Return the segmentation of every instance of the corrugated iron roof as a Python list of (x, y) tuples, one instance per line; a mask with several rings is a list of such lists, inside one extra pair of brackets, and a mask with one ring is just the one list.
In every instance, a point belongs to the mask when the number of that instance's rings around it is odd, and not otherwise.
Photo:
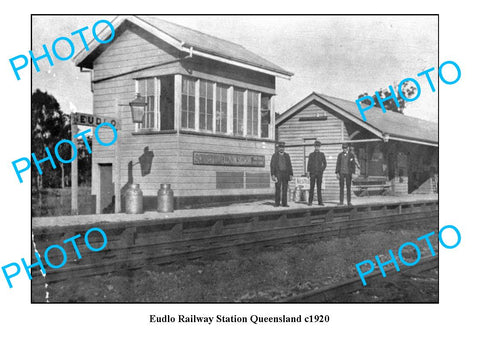
[(310, 98), (312, 102), (315, 100), (325, 105), (325, 101), (330, 103), (345, 112), (342, 115), (354, 121), (359, 125), (365, 125), (365, 128), (372, 128), (393, 137), (398, 137), (407, 140), (413, 140), (422, 141), (434, 144), (438, 144), (438, 123), (431, 122), (392, 111), (383, 112), (381, 108), (374, 107), (365, 112), (366, 120), (368, 121), (364, 122), (355, 102), (314, 92), (313, 93), (280, 115), (277, 122), (283, 123), (294, 114), (298, 109), (303, 107), (302, 103)]
[[(194, 55), (200, 55), (208, 58), (254, 70), (269, 74), (287, 78), (291, 77), (293, 74), (269, 61), (250, 51), (238, 44), (176, 24), (154, 16), (127, 16), (118, 16), (111, 22), (116, 30), (127, 21), (132, 24), (140, 27), (149, 32), (160, 39), (165, 41), (181, 51), (188, 52)], [(89, 44), (90, 52), (83, 49), (78, 53), (74, 59), (77, 66), (91, 68), (91, 62), (98, 54), (96, 52), (100, 45), (97, 41), (92, 40)], [(98, 35), (102, 36), (103, 32)]]
[(238, 44), (207, 34), (156, 17), (148, 16), (135, 16), (138, 18), (152, 25), (158, 29), (179, 40), (184, 42), (186, 46), (188, 46), (203, 52), (221, 56), (222, 57), (249, 64), (262, 68), (278, 72), (292, 77), (293, 73), (289, 72), (269, 61), (250, 51)]

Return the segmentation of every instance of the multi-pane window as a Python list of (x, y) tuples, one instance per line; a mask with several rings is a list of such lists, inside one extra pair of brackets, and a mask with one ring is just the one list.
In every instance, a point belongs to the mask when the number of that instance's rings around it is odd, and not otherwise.
[(271, 123), (271, 108), (270, 104), (271, 96), (262, 94), (261, 97), (261, 137), (264, 138), (268, 138), (269, 136), (269, 131)]
[(208, 81), (200, 80), (199, 112), (199, 126), (200, 130), (204, 130), (213, 131), (213, 92), (214, 84)]
[(258, 136), (258, 132), (259, 110), (259, 93), (252, 91), (248, 91), (247, 98), (247, 135), (252, 136)]
[(145, 116), (142, 124), (138, 125), (142, 129), (154, 129), (158, 127), (159, 107), (158, 97), (156, 98), (159, 94), (158, 84), (158, 80), (155, 78), (146, 79), (138, 80), (137, 84), (137, 91), (140, 95), (144, 97), (147, 104), (145, 111)]
[(235, 88), (233, 98), (233, 135), (243, 135), (244, 131), (244, 125), (243, 127), (244, 117), (244, 98), (245, 90)]
[(227, 104), (228, 106), (227, 99), (227, 86), (222, 85), (217, 83), (216, 94), (216, 132), (227, 133)]
[(195, 81), (196, 80), (184, 77), (182, 80), (182, 127), (184, 128), (195, 129)]
[(164, 76), (135, 80), (135, 91), (145, 99), (146, 104), (143, 122), (136, 124), (136, 130), (173, 130), (175, 126), (174, 117), (174, 75), (166, 75)]
[[(274, 122), (271, 118), (272, 109), (271, 102), (271, 95), (242, 88), (196, 78), (182, 76), (181, 123), (181, 128), (194, 130), (253, 137), (272, 138), (272, 123)], [(162, 79), (162, 87), (164, 83)]]

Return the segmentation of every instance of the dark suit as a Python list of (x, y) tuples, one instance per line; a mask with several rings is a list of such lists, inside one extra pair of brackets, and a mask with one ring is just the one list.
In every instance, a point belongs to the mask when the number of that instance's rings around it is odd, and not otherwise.
[[(344, 200), (344, 187), (346, 184), (347, 192), (347, 201), (349, 205), (351, 202), (351, 188), (352, 176), (355, 172), (355, 158), (353, 154), (349, 152), (345, 155), (343, 151), (338, 154), (335, 173), (339, 174), (340, 180), (339, 178), (340, 190), (340, 204), (343, 204)], [(346, 164), (345, 168), (342, 168), (342, 157)]]
[(277, 207), (280, 203), (280, 191), (281, 193), (282, 205), (285, 206), (287, 205), (287, 196), (288, 182), (291, 176), (293, 176), (293, 172), (290, 159), (289, 154), (285, 153), (281, 155), (277, 152), (272, 155), (270, 166), (271, 171), (271, 175), (276, 177), (277, 181), (275, 184), (275, 204)]
[(310, 176), (310, 185), (309, 200), (309, 204), (311, 204), (313, 200), (315, 184), (316, 182), (317, 188), (317, 193), (318, 203), (320, 204), (322, 203), (321, 188), (323, 173), (327, 165), (325, 156), (323, 152), (317, 151), (319, 152), (315, 151), (311, 153), (310, 152), (308, 161), (307, 170)]

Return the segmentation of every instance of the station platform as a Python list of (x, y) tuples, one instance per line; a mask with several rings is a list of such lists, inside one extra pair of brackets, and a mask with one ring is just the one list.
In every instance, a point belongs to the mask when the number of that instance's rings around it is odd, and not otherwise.
[[(271, 200), (211, 208), (178, 210), (172, 213), (146, 212), (142, 214), (109, 214), (32, 218), (32, 242), (41, 255), (50, 246), (93, 228), (101, 228), (109, 238), (106, 248), (99, 253), (92, 253), (82, 239), (75, 240), (83, 258), (69, 262), (67, 266), (47, 273), (48, 282), (90, 275), (97, 275), (122, 270), (133, 270), (151, 266), (186, 262), (184, 261), (222, 256), (236, 256), (244, 252), (277, 246), (349, 236), (382, 227), (389, 229), (396, 226), (425, 221), (438, 221), (438, 195), (410, 195), (406, 196), (387, 196), (352, 198), (352, 206), (340, 206), (335, 202), (326, 202), (324, 206), (315, 205), (309, 206), (305, 203), (289, 203), (289, 207), (274, 207)], [(88, 239), (93, 246), (102, 246), (104, 239), (97, 233)], [(60, 253), (56, 256), (48, 255), (54, 265), (60, 264), (63, 257)], [(75, 255), (72, 246), (64, 245), (68, 255)], [(35, 282), (42, 282), (43, 278), (38, 277)]]
[[(325, 206), (319, 206), (314, 202), (312, 206), (308, 206), (306, 202), (288, 202), (289, 207), (274, 207), (274, 200), (265, 200), (255, 202), (234, 204), (227, 206), (177, 210), (171, 213), (162, 213), (155, 211), (148, 211), (142, 214), (129, 214), (123, 213), (68, 216), (42, 217), (36, 217), (32, 218), (32, 229), (47, 229), (50, 227), (75, 227), (81, 225), (90, 226), (99, 223), (126, 223), (140, 221), (174, 220), (177, 221), (184, 219), (200, 218), (209, 218), (221, 215), (244, 216), (250, 213), (254, 215), (263, 212), (267, 213), (280, 212), (287, 212), (312, 209), (337, 207), (339, 202), (325, 202)], [(438, 194), (415, 194), (417, 195), (352, 197), (352, 206), (363, 206), (383, 204), (396, 204), (438, 200)]]

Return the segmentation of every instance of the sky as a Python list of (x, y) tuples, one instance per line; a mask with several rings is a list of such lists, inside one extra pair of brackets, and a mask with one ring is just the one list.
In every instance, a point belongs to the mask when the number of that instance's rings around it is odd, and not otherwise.
[[(397, 84), (407, 77), (416, 77), (418, 73), (433, 67), (436, 71), (431, 76), (437, 91), (432, 92), (425, 78), (417, 78), (421, 88), (421, 94), (416, 101), (408, 103), (404, 114), (434, 122), (438, 122), (438, 82), (436, 76), (438, 64), (438, 22), (436, 16), (160, 16), (164, 19), (239, 44), (295, 74), (290, 80), (277, 78), (276, 111), (281, 113), (314, 91), (328, 95), (355, 101), (361, 93), (368, 92), (371, 96), (376, 90)], [(45, 59), (39, 61), (40, 72), (32, 72), (32, 91), (38, 88), (54, 95), (65, 113), (74, 111), (92, 113), (92, 94), (90, 88), (90, 73), (81, 72), (74, 64), (73, 59), (61, 61), (55, 59), (52, 68)], [(43, 43), (50, 48), (54, 40), (61, 36), (71, 38), (75, 45), (75, 55), (83, 48), (79, 35), (72, 37), (69, 33), (86, 26), (91, 28), (95, 22), (101, 19), (113, 20), (114, 16), (34, 16), (32, 22), (32, 51), (41, 56)], [(69, 50), (64, 43), (57, 45), (59, 53), (67, 55)], [(85, 34), (87, 40), (94, 39), (90, 29)]]

